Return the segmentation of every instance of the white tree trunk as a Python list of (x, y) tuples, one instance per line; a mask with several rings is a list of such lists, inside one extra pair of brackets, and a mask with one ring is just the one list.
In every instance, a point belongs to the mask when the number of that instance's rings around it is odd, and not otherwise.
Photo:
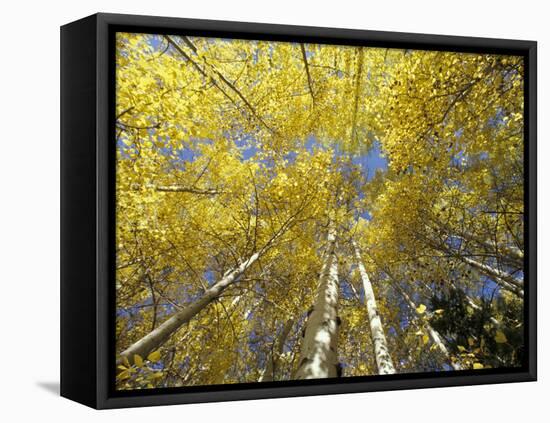
[[(449, 352), (439, 333), (425, 320), (423, 323), (428, 332), (430, 337), (434, 343), (445, 357), (454, 370), (462, 370), (462, 366), (458, 363), (454, 362), (453, 361)], [(412, 310), (420, 318), (423, 316), (418, 312), (415, 304), (407, 293), (402, 289), (396, 285), (394, 285), (397, 289), (402, 295)]]
[(478, 270), (482, 273), (491, 278), (498, 284), (503, 288), (510, 291), (523, 298), (524, 294), (523, 287), (523, 282), (501, 271), (490, 266), (477, 261), (469, 257), (464, 256), (460, 256), (460, 259)]
[(524, 296), (523, 285), (523, 281), (519, 280), (508, 274), (490, 266), (463, 255), (458, 252), (454, 251), (445, 245), (439, 244), (436, 242), (428, 240), (429, 245), (436, 250), (455, 257), (476, 269), (481, 273), (490, 278), (502, 288), (517, 295), (518, 297), (523, 298)]
[[(457, 237), (482, 246), (487, 252), (497, 254), (502, 257), (506, 261), (508, 261), (520, 267), (523, 267), (524, 253), (517, 246), (511, 245), (499, 245), (493, 240), (489, 240), (478, 236), (467, 230), (464, 229), (460, 231), (462, 235), (453, 235)], [(450, 234), (454, 233), (452, 229), (449, 225), (439, 222), (434, 223), (442, 230)]]
[(144, 358), (151, 352), (157, 349), (174, 333), (182, 326), (214, 300), (229, 286), (237, 280), (259, 257), (259, 253), (255, 253), (237, 267), (228, 273), (221, 279), (205, 291), (201, 298), (179, 311), (154, 330), (136, 342), (120, 354), (119, 362), (126, 357), (131, 364), (134, 360), (134, 354)]
[(478, 244), (483, 246), (487, 251), (496, 253), (497, 251), (505, 256), (509, 260), (519, 264), (523, 266), (524, 255), (522, 251), (515, 246), (505, 245), (499, 245), (492, 240), (488, 240), (481, 238), (466, 230), (463, 230), (463, 237), (472, 242), (478, 243)]
[(462, 366), (458, 362), (454, 362), (451, 358), (450, 354), (439, 334), (429, 323), (425, 322), (426, 328), (432, 340), (441, 352), (446, 358), (451, 366), (455, 371), (463, 370)]
[(324, 255), (322, 268), (320, 273), (316, 299), (312, 310), (306, 323), (304, 337), (302, 341), (299, 365), (295, 375), (295, 379), (313, 379), (333, 377), (338, 377), (337, 341), (339, 326), (339, 318), (337, 314), (337, 308), (339, 291), (338, 264), (335, 251), (336, 241), (336, 234), (334, 228), (330, 226), (327, 237), (327, 244)]
[[(468, 303), (474, 310), (479, 310), (482, 308), (476, 303), (475, 303), (473, 299), (467, 295), (465, 296)], [(491, 322), (494, 326), (499, 327), (501, 324), (495, 317), (491, 316), (490, 319)]]
[(379, 374), (392, 374), (396, 372), (392, 362), (382, 324), (377, 307), (375, 295), (369, 277), (363, 264), (360, 252), (356, 242), (352, 241), (357, 264), (362, 280), (370, 326), (372, 339), (374, 346), (376, 362)]
[(278, 364), (281, 356), (284, 352), (284, 347), (288, 336), (294, 324), (294, 319), (291, 318), (285, 322), (282, 329), (273, 346), (272, 351), (270, 355), (267, 359), (266, 367), (264, 372), (259, 379), (259, 382), (277, 380), (276, 374), (278, 369)]
[[(465, 294), (465, 297), (469, 305), (475, 310), (480, 310), (481, 308), (471, 297)], [(500, 326), (501, 323), (495, 317), (491, 316), (490, 319), (491, 323), (493, 323), (496, 327)], [(430, 294), (435, 295), (434, 291), (428, 284), (424, 283), (423, 283), (424, 287), (428, 290)], [(455, 284), (451, 282), (451, 285), (454, 289), (458, 289)]]

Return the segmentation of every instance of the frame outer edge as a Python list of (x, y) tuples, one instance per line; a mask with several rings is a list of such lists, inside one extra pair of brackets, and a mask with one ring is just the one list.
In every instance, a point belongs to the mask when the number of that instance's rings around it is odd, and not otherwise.
[(537, 43), (533, 42), (529, 47), (528, 53), (529, 69), (529, 77), (528, 102), (529, 112), (528, 117), (529, 139), (527, 140), (529, 148), (529, 167), (527, 170), (529, 176), (528, 197), (529, 210), (528, 221), (529, 246), (528, 244), (529, 292), (528, 304), (529, 306), (529, 314), (528, 318), (529, 322), (529, 373), (533, 381), (537, 381), (537, 300), (538, 266), (537, 229), (537, 173), (538, 168), (537, 157), (537, 115), (538, 111), (537, 102)]
[(97, 204), (97, 279), (96, 284), (97, 334), (97, 361), (96, 365), (97, 391), (97, 409), (105, 408), (109, 397), (110, 362), (109, 357), (110, 352), (109, 343), (115, 341), (108, 338), (111, 333), (109, 325), (110, 319), (109, 297), (110, 265), (116, 265), (110, 262), (111, 251), (109, 225), (116, 222), (110, 222), (110, 207), (114, 206), (110, 201), (111, 196), (109, 179), (116, 177), (110, 173), (110, 115), (116, 113), (111, 108), (109, 99), (111, 94), (109, 80), (110, 76), (109, 39), (108, 26), (102, 14), (97, 14), (96, 30), (97, 58), (96, 76), (97, 80), (97, 134), (96, 138), (97, 158)]
[(96, 87), (94, 63), (96, 59), (95, 28), (95, 17), (91, 16), (61, 27), (61, 170), (60, 174), (61, 196), (61, 253), (61, 311), (61, 364), (61, 396), (65, 397), (91, 407), (95, 407), (97, 329), (94, 324), (97, 314), (95, 306), (95, 242), (95, 177), (96, 169), (94, 140), (95, 134), (96, 111), (94, 107), (96, 99)]
[(443, 377), (424, 376), (420, 375), (414, 378), (387, 377), (370, 381), (348, 381), (336, 383), (265, 386), (259, 385), (253, 388), (217, 390), (197, 392), (177, 392), (162, 394), (110, 396), (109, 364), (110, 360), (109, 337), (109, 279), (110, 275), (109, 240), (110, 207), (109, 163), (109, 148), (111, 123), (109, 113), (113, 113), (110, 103), (110, 85), (109, 28), (115, 26), (143, 26), (156, 30), (198, 30), (256, 34), (260, 33), (288, 37), (324, 37), (332, 43), (336, 40), (375, 41), (393, 43), (416, 43), (417, 48), (436, 44), (443, 50), (464, 46), (474, 49), (514, 49), (523, 51), (529, 58), (529, 140), (529, 195), (529, 250), (536, 253), (536, 42), (511, 40), (356, 30), (188, 19), (99, 13), (94, 16), (96, 20), (96, 138), (96, 230), (96, 288), (95, 293), (96, 327), (95, 342), (97, 355), (95, 363), (96, 397), (95, 407), (99, 409), (159, 405), (271, 398), (410, 389), (532, 381), (536, 379), (536, 254), (531, 254), (528, 260), (530, 284), (529, 299), (529, 368), (524, 371), (494, 374), (485, 373), (450, 375)]

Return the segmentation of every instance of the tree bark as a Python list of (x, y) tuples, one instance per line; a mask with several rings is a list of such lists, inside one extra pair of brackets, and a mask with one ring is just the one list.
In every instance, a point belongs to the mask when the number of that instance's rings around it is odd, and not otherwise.
[(518, 297), (523, 298), (524, 297), (523, 282), (506, 273), (471, 258), (463, 255), (459, 252), (454, 251), (445, 245), (439, 244), (431, 240), (427, 240), (430, 247), (436, 250), (455, 257), (464, 263), (469, 265), (476, 269), (481, 273), (490, 278), (502, 288), (517, 295)]
[(152, 351), (159, 348), (171, 335), (214, 300), (229, 286), (230, 286), (265, 253), (274, 245), (275, 241), (281, 237), (289, 228), (300, 210), (285, 221), (266, 244), (258, 251), (253, 254), (247, 259), (239, 264), (236, 268), (228, 272), (217, 282), (205, 291), (201, 298), (178, 312), (154, 330), (136, 342), (120, 354), (117, 364), (125, 358), (132, 364), (134, 360), (134, 355), (138, 355), (144, 358)]
[(489, 252), (493, 253), (497, 256), (500, 255), (505, 261), (510, 263), (519, 267), (523, 267), (524, 263), (524, 255), (522, 251), (518, 248), (514, 246), (504, 245), (498, 246), (494, 241), (490, 241), (479, 238), (469, 232), (465, 231), (463, 237), (470, 241), (478, 244), (482, 246)]
[(295, 375), (295, 379), (312, 379), (336, 377), (339, 375), (339, 367), (337, 355), (337, 341), (340, 321), (337, 312), (338, 296), (339, 292), (338, 265), (335, 249), (336, 245), (336, 233), (334, 227), (329, 227), (327, 238), (327, 244), (324, 255), (322, 268), (320, 273), (316, 299), (312, 310), (307, 321), (301, 348), (300, 361)]
[[(475, 310), (480, 310), (481, 308), (471, 297), (465, 294), (465, 296), (466, 300), (471, 307)], [(500, 326), (501, 322), (491, 315), (490, 318), (491, 323), (498, 327)], [(435, 295), (434, 291), (433, 290), (428, 284), (424, 283), (423, 282), (424, 287), (428, 290), (430, 294)], [(451, 287), (452, 285), (453, 289), (458, 289), (455, 284), (451, 282)]]
[(455, 371), (463, 370), (462, 366), (458, 362), (454, 362), (451, 358), (450, 354), (439, 334), (429, 323), (425, 322), (426, 328), (431, 338), (434, 343), (445, 357), (451, 366)]
[(231, 271), (205, 291), (201, 298), (179, 311), (154, 330), (136, 342), (120, 354), (119, 363), (124, 357), (132, 364), (134, 361), (134, 355), (138, 355), (143, 358), (153, 351), (159, 348), (170, 336), (213, 301), (229, 286), (235, 282), (259, 257), (259, 253), (255, 253), (244, 261), (236, 268)]
[(259, 382), (278, 380), (276, 376), (278, 368), (278, 364), (281, 356), (284, 352), (284, 347), (288, 336), (294, 324), (294, 319), (292, 318), (286, 321), (282, 329), (273, 346), (272, 352), (268, 358), (265, 370), (261, 377), (259, 378)]
[(396, 372), (392, 362), (382, 324), (377, 307), (375, 295), (369, 278), (363, 263), (357, 243), (353, 239), (352, 241), (355, 255), (362, 281), (365, 297), (365, 301), (367, 309), (371, 332), (371, 336), (373, 341), (375, 353), (375, 357), (379, 374), (392, 374)]
[[(453, 235), (472, 243), (480, 245), (488, 252), (496, 256), (500, 256), (503, 260), (519, 267), (523, 267), (524, 261), (524, 254), (519, 248), (513, 245), (498, 245), (494, 240), (488, 240), (483, 237), (480, 237), (467, 230), (464, 229), (460, 231), (460, 235)], [(436, 227), (450, 234), (453, 234), (453, 230), (448, 224), (444, 224), (438, 221), (434, 221)]]
[[(423, 322), (424, 325), (428, 332), (430, 337), (434, 343), (445, 357), (451, 366), (455, 370), (463, 370), (462, 366), (458, 363), (454, 362), (453, 361), (449, 352), (440, 335), (428, 322)], [(407, 293), (402, 289), (395, 284), (394, 285), (404, 298), (409, 306), (415, 313), (418, 317), (422, 317), (420, 313), (418, 313), (417, 308), (415, 304)]]
[[(215, 196), (224, 192), (217, 189), (207, 188), (199, 188), (194, 186), (180, 185), (164, 185), (146, 184), (145, 188), (154, 190), (160, 192), (181, 192), (202, 195), (206, 195)], [(133, 184), (131, 188), (134, 190), (140, 190), (141, 186), (138, 184)]]
[(502, 287), (514, 293), (523, 299), (524, 294), (523, 287), (523, 283), (515, 278), (501, 271), (490, 266), (477, 261), (469, 257), (461, 256), (460, 257), (461, 260), (475, 268), (493, 280)]
[[(469, 305), (475, 310), (479, 310), (482, 308), (476, 303), (475, 303), (473, 299), (467, 295), (465, 297)], [(498, 328), (501, 324), (501, 322), (494, 317), (492, 316), (490, 316), (490, 320), (493, 325)]]

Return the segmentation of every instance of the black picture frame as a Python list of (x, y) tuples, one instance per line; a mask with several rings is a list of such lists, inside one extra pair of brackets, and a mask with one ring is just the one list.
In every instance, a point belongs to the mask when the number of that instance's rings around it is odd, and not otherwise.
[[(537, 378), (536, 319), (536, 248), (537, 100), (537, 44), (533, 41), (524, 41), (310, 27), (98, 13), (61, 27), (61, 395), (96, 409), (344, 393), (532, 381)], [(230, 38), (261, 39), (467, 52), (495, 53), (521, 55), (525, 58), (525, 206), (526, 210), (525, 241), (525, 336), (526, 362), (521, 368), (432, 373), (406, 374), (323, 380), (278, 382), (162, 389), (123, 392), (114, 390), (115, 355), (114, 350), (114, 189), (115, 149), (113, 145), (115, 114), (114, 65), (114, 35), (117, 31), (218, 36)]]

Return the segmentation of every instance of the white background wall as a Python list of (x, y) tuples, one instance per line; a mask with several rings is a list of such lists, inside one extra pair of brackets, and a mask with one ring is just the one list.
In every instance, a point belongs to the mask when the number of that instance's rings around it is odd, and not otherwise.
[[(470, 0), (440, 1), (320, 1), (277, 0), (268, 2), (236, 0), (166, 1), (162, 0), (78, 1), (67, 2), (8, 0), (1, 5), (0, 78), (1, 133), (0, 138), (0, 263), (0, 420), (7, 422), (40, 419), (50, 421), (61, 419), (80, 423), (97, 420), (118, 422), (205, 421), (219, 419), (226, 423), (237, 421), (336, 421), (359, 419), (363, 421), (452, 422), (517, 422), (524, 418), (533, 418), (533, 422), (548, 421), (550, 392), (548, 380), (548, 337), (541, 332), (549, 327), (549, 306), (547, 294), (549, 244), (543, 240), (550, 238), (548, 185), (550, 180), (549, 124), (549, 23), (544, 1)], [(56, 393), (59, 377), (59, 26), (98, 11), (291, 24), (537, 40), (539, 44), (539, 243), (539, 382), (531, 383), (362, 394), (164, 407), (96, 412), (61, 398)]]

